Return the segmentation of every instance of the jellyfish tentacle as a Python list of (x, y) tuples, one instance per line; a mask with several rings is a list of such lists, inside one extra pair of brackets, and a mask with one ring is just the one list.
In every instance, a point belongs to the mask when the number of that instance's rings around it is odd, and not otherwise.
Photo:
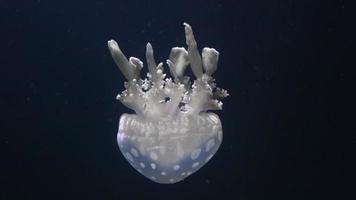
[(138, 77), (135, 77), (135, 74), (138, 74), (134, 71), (137, 70), (128, 60), (119, 47), (118, 43), (114, 40), (109, 40), (108, 43), (108, 47), (112, 56), (113, 59), (121, 72), (125, 77), (126, 79), (130, 81)]
[(197, 43), (194, 36), (192, 29), (190, 25), (186, 23), (183, 23), (185, 27), (185, 31), (186, 43), (188, 47), (188, 56), (189, 60), (193, 73), (194, 74), (196, 78), (201, 78), (201, 77), (203, 74), (202, 64), (202, 60), (199, 52), (197, 47)]
[(168, 66), (170, 70), (171, 75), (174, 77), (175, 82), (179, 82), (179, 78), (178, 76), (175, 67), (176, 69), (176, 66), (171, 60), (167, 59), (166, 63)]
[(185, 49), (184, 47), (174, 47), (173, 49), (172, 47), (169, 57), (168, 61), (167, 59), (167, 64), (169, 67), (171, 74), (174, 78), (174, 80), (176, 83), (181, 82), (184, 80), (184, 74), (185, 70), (189, 63), (188, 57), (188, 53)]
[(219, 57), (219, 52), (213, 48), (211, 48), (205, 47), (204, 49), (203, 47), (202, 56), (203, 66), (206, 74), (209, 76), (211, 76), (217, 69), (217, 65)]
[(135, 57), (130, 57), (129, 60), (129, 62), (134, 69), (133, 72), (133, 78), (137, 80), (139, 79), (141, 69), (143, 68), (143, 62), (139, 59)]
[(149, 70), (149, 74), (151, 75), (151, 79), (154, 81), (157, 81), (158, 77), (157, 76), (157, 66), (155, 61), (153, 48), (151, 44), (148, 42), (146, 46), (146, 58), (147, 66)]

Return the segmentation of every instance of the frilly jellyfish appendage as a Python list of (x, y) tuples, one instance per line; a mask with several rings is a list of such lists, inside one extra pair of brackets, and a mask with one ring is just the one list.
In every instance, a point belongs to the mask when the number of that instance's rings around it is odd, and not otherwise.
[[(219, 54), (214, 48), (204, 48), (200, 54), (190, 25), (184, 23), (187, 48), (177, 47), (172, 48), (167, 62), (172, 78), (166, 78), (162, 63), (156, 64), (153, 53), (153, 48), (149, 42), (146, 47), (146, 58), (149, 71), (145, 80), (140, 78), (140, 72), (144, 63), (134, 56), (127, 59), (120, 49), (117, 43), (113, 40), (108, 41), (108, 47), (115, 62), (126, 79), (125, 86), (126, 90), (116, 97), (125, 105), (137, 114), (123, 114), (120, 119), (117, 138), (119, 147), (124, 156), (135, 169), (148, 178), (158, 183), (174, 183), (182, 180), (195, 172), (211, 159), (218, 149), (222, 141), (222, 126), (218, 116), (207, 110), (222, 110), (222, 104), (220, 100), (228, 95), (227, 91), (216, 87), (212, 74), (216, 71)], [(196, 79), (191, 83), (190, 78), (184, 75), (185, 69), (189, 64)]]

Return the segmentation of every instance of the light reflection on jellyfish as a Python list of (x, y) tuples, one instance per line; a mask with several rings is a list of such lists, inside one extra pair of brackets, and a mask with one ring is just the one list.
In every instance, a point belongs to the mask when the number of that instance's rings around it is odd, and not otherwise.
[[(126, 90), (116, 97), (125, 105), (137, 114), (124, 114), (120, 117), (119, 128), (117, 138), (119, 147), (122, 153), (132, 166), (147, 178), (159, 183), (174, 183), (182, 180), (198, 170), (214, 156), (222, 141), (222, 128), (219, 116), (207, 110), (222, 110), (222, 104), (221, 99), (228, 96), (227, 91), (216, 87), (212, 74), (216, 71), (219, 54), (214, 48), (204, 48), (200, 56), (190, 24), (184, 23), (187, 48), (181, 47), (172, 48), (167, 62), (172, 78), (166, 78), (163, 68), (163, 63), (156, 64), (153, 53), (153, 48), (149, 42), (146, 47), (146, 60), (149, 71), (145, 80), (139, 77), (140, 71), (143, 67), (143, 62), (133, 56), (127, 59), (120, 49), (117, 43), (113, 40), (108, 41), (108, 47), (115, 62), (126, 79), (125, 86)], [(189, 64), (196, 79), (192, 82), (188, 76), (184, 76), (185, 69)]]

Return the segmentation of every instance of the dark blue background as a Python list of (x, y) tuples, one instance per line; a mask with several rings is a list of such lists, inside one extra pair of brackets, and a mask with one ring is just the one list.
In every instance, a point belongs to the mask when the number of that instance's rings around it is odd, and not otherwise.
[[(1, 199), (216, 199), (345, 199), (355, 188), (355, 153), (346, 154), (355, 151), (356, 142), (355, 113), (355, 72), (351, 69), (356, 66), (350, 63), (355, 43), (350, 4), (345, 1), (281, 1), (243, 0), (121, 1), (88, 0), (84, 1), (2, 1), (0, 14), (1, 32), (1, 85), (1, 148)], [(200, 49), (207, 46), (216, 48), (220, 53), (219, 68), (215, 76), (219, 86), (227, 89), (231, 96), (224, 100), (224, 110), (218, 112), (223, 124), (224, 140), (220, 150), (206, 166), (183, 182), (172, 185), (161, 185), (153, 183), (136, 172), (119, 152), (116, 142), (119, 115), (129, 111), (114, 98), (123, 88), (123, 77), (114, 64), (107, 48), (107, 40), (115, 38), (126, 54), (144, 59), (145, 44), (149, 41), (153, 44), (157, 61), (164, 61), (168, 56), (171, 47), (185, 45), (183, 22), (191, 23)]]

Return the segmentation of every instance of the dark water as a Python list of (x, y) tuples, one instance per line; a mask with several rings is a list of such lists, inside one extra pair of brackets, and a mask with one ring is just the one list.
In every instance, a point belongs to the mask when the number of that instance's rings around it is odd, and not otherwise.
[[(355, 42), (351, 20), (351, 5), (343, 1), (266, 1), (259, 0), (181, 1), (103, 1), (99, 0), (73, 1), (5, 1), (0, 2), (1, 42), (1, 120), (1, 134), (0, 189), (1, 199), (218, 199), (343, 199), (353, 199), (355, 186), (355, 153), (347, 154), (355, 150), (356, 141), (355, 114), (355, 74), (349, 61)], [(123, 77), (114, 64), (107, 48), (107, 40), (115, 38), (127, 55), (144, 59), (145, 44), (149, 41), (153, 44), (157, 61), (165, 61), (172, 46), (184, 46), (183, 22), (191, 23), (200, 49), (207, 46), (216, 48), (220, 53), (219, 69), (215, 75), (218, 85), (228, 90), (231, 96), (224, 100), (224, 110), (217, 112), (222, 120), (224, 132), (224, 141), (218, 152), (210, 162), (198, 172), (180, 183), (172, 185), (155, 184), (137, 173), (119, 152), (116, 142), (119, 115), (129, 111), (114, 98), (123, 88)]]

